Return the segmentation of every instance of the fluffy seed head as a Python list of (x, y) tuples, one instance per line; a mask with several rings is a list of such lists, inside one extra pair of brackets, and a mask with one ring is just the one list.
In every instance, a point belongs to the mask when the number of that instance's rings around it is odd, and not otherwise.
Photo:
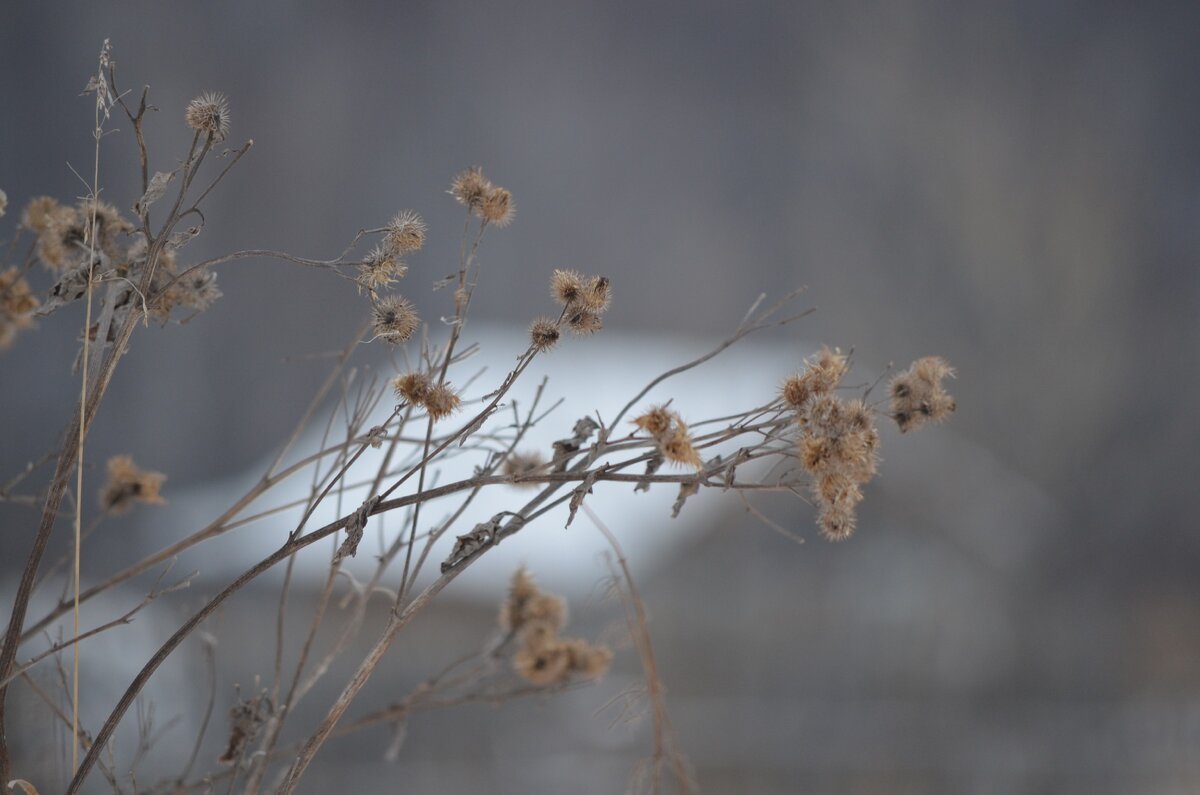
[[(546, 463), (541, 454), (535, 451), (515, 452), (506, 457), (503, 466), (503, 475), (510, 477), (517, 477), (536, 474), (545, 468)], [(516, 485), (535, 487), (539, 484), (530, 482)]]
[(582, 309), (577, 311), (568, 313), (567, 321), (569, 326), (574, 333), (581, 335), (590, 335), (602, 329), (603, 325), (603, 321), (599, 314), (585, 309)]
[(160, 487), (167, 477), (161, 473), (140, 470), (128, 454), (112, 457), (107, 463), (107, 480), (100, 494), (101, 506), (105, 511), (116, 514), (125, 512), (136, 502), (159, 504), (166, 502), (160, 495)]
[(551, 286), (551, 294), (557, 302), (565, 306), (571, 306), (577, 303), (582, 299), (585, 289), (583, 277), (578, 271), (563, 269), (555, 269), (552, 275)]
[(457, 411), (461, 404), (461, 399), (450, 384), (445, 383), (431, 386), (426, 395), (423, 404), (429, 417), (436, 421), (448, 416)]
[(570, 652), (567, 646), (560, 642), (550, 642), (537, 647), (524, 647), (514, 655), (513, 664), (515, 672), (535, 686), (545, 686), (562, 682), (569, 676), (571, 659)]
[(665, 405), (652, 407), (643, 414), (632, 421), (635, 425), (649, 433), (657, 439), (663, 437), (670, 431), (673, 419), (673, 413), (667, 409)]
[(516, 208), (509, 190), (496, 186), (491, 186), (484, 194), (478, 209), (479, 216), (486, 222), (495, 226), (502, 227), (507, 226), (515, 216)]
[(552, 319), (542, 317), (535, 320), (530, 327), (530, 336), (533, 349), (538, 352), (543, 352), (553, 349), (559, 340), (561, 333), (557, 325)]
[(83, 240), (86, 247), (91, 236), (93, 219), (96, 238), (95, 246), (101, 250), (110, 258), (116, 260), (123, 254), (120, 236), (129, 235), (134, 229), (133, 225), (123, 217), (115, 206), (107, 202), (86, 200), (79, 203), (77, 214), (82, 225), (84, 236)]
[(542, 593), (532, 597), (525, 602), (522, 609), (521, 619), (522, 623), (530, 623), (539, 622), (547, 625), (556, 631), (564, 626), (567, 620), (567, 605), (563, 598), (555, 595)]
[(570, 671), (582, 679), (589, 680), (597, 679), (605, 675), (610, 668), (613, 656), (612, 651), (605, 646), (592, 644), (584, 640), (578, 639), (564, 641), (570, 658)]
[(818, 527), (823, 537), (827, 540), (833, 542), (839, 542), (848, 539), (854, 532), (856, 525), (856, 515), (853, 510), (834, 507), (823, 507), (818, 517)]
[(397, 398), (413, 405), (423, 405), (432, 385), (430, 378), (425, 373), (413, 371), (397, 376), (392, 381), (392, 385)]
[(595, 313), (602, 313), (607, 310), (611, 299), (611, 291), (610, 280), (603, 276), (595, 276), (588, 282), (579, 299), (580, 304), (586, 309)]
[(223, 295), (217, 284), (217, 274), (204, 267), (190, 273), (172, 287), (173, 297), (178, 304), (197, 311), (204, 311)]
[(529, 649), (541, 649), (558, 642), (558, 632), (559, 626), (544, 620), (523, 620), (518, 632), (522, 644)]
[(57, 273), (66, 271), (78, 264), (82, 256), (86, 230), (84, 222), (75, 208), (69, 206), (42, 204), (35, 210), (32, 204), (26, 211), (30, 216), (30, 223), (36, 223), (38, 232), (36, 248), (39, 259), (48, 270)]
[(222, 142), (227, 136), (230, 124), (230, 114), (228, 104), (224, 95), (216, 92), (205, 92), (191, 101), (187, 106), (185, 112), (185, 122), (189, 128), (210, 136), (214, 142)]
[(418, 251), (423, 247), (428, 229), (427, 225), (419, 215), (410, 210), (405, 210), (396, 215), (389, 224), (384, 238), (387, 246), (401, 256)]
[(782, 385), (780, 391), (785, 402), (794, 409), (799, 410), (804, 406), (811, 394), (809, 380), (805, 378), (804, 374), (795, 374), (787, 378)]
[(415, 332), (419, 324), (419, 319), (411, 302), (399, 296), (390, 296), (374, 302), (372, 310), (373, 325), (375, 336), (393, 344), (400, 344), (408, 341)]
[(702, 468), (702, 460), (698, 451), (694, 448), (692, 439), (685, 423), (676, 416), (674, 425), (669, 433), (660, 441), (660, 449), (664, 457), (671, 462), (694, 467), (698, 469)]
[(936, 423), (945, 420), (956, 408), (955, 400), (944, 390), (943, 379), (955, 377), (955, 373), (945, 360), (938, 357), (925, 357), (914, 362), (909, 369), (897, 375), (890, 384), (892, 416), (901, 432), (916, 429), (928, 422)]
[(392, 247), (383, 245), (376, 245), (367, 255), (359, 267), (359, 284), (372, 292), (380, 288), (386, 287), (396, 280), (407, 274), (408, 266), (400, 260), (398, 254)]
[(846, 357), (837, 350), (824, 347), (811, 359), (805, 362), (805, 370), (786, 379), (781, 386), (781, 396), (790, 407), (801, 412), (812, 397), (829, 394), (838, 385), (848, 369)]
[(450, 192), (458, 202), (474, 211), (481, 207), (486, 193), (491, 188), (491, 184), (484, 176), (480, 167), (473, 166), (458, 174), (453, 180)]
[(500, 616), (500, 624), (503, 629), (510, 630), (519, 630), (522, 622), (524, 606), (527, 602), (541, 593), (536, 584), (525, 568), (521, 566), (516, 569), (511, 579), (508, 597), (501, 607)]
[(31, 231), (39, 233), (45, 228), (50, 216), (60, 205), (55, 199), (49, 196), (39, 196), (30, 200), (23, 211), (21, 221), (22, 226)]
[(12, 343), (18, 331), (32, 325), (32, 314), (37, 308), (39, 303), (22, 271), (18, 267), (14, 266), (0, 273), (0, 350), (8, 348)]

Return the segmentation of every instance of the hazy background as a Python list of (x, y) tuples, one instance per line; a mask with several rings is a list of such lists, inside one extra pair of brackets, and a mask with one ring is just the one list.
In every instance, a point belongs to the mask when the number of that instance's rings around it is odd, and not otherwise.
[[(744, 518), (734, 501), (672, 563), (640, 571), (679, 739), (705, 792), (1195, 792), (1200, 790), (1200, 575), (1196, 346), (1200, 339), (1200, 8), (1193, 4), (1041, 3), (718, 4), (216, 3), (59, 3), (7, 4), (0, 13), (0, 180), (14, 217), (30, 195), (77, 196), (91, 156), (91, 102), (78, 96), (107, 35), (125, 87), (152, 86), (152, 166), (168, 171), (187, 148), (181, 108), (201, 90), (223, 90), (232, 102), (232, 144), (253, 137), (256, 146), (208, 203), (208, 226), (184, 260), (256, 246), (332, 258), (357, 231), (410, 206), (430, 221), (431, 241), (408, 277), (426, 283), (455, 269), (460, 212), (445, 192), (451, 175), (474, 162), (516, 195), (517, 222), (489, 238), (476, 319), (522, 325), (546, 308), (545, 274), (562, 265), (610, 275), (617, 295), (606, 325), (647, 338), (719, 339), (757, 295), (805, 285), (819, 311), (797, 330), (804, 340), (852, 347), (867, 372), (935, 352), (959, 368), (953, 423), (907, 439), (889, 435), (880, 479), (869, 489), (857, 537), (842, 546), (821, 542), (804, 507), (780, 502), (775, 515), (810, 539), (798, 547)], [(188, 326), (138, 332), (88, 442), (92, 462), (126, 450), (181, 489), (250, 467), (287, 433), (328, 365), (301, 356), (340, 348), (362, 320), (363, 301), (347, 283), (276, 262), (241, 262), (220, 271), (224, 298)], [(539, 703), (427, 715), (415, 721), (396, 767), (379, 761), (387, 738), (326, 748), (305, 791), (359, 781), (365, 791), (410, 791), (616, 792), (649, 745), (646, 727), (613, 729), (593, 710), (638, 673), (627, 650), (600, 691)], [(54, 446), (78, 391), (70, 370), (79, 318), (69, 310), (41, 323), (0, 358), (0, 481)], [(425, 638), (420, 661), (395, 652), (402, 690), (486, 631), (494, 605), (450, 598), (442, 622), (462, 628)], [(0, 504), (0, 589), (6, 609), (32, 536), (32, 514)], [(105, 139), (100, 179), (110, 200), (126, 208), (138, 197), (131, 135)], [(127, 559), (127, 542), (96, 540), (91, 566)], [(270, 651), (248, 652), (229, 683), (268, 669)], [(445, 296), (409, 287), (425, 318), (444, 312)], [(160, 643), (174, 616), (128, 630)], [(607, 607), (581, 610), (579, 627), (604, 625)], [(136, 518), (123, 525), (134, 540), (150, 533)]]

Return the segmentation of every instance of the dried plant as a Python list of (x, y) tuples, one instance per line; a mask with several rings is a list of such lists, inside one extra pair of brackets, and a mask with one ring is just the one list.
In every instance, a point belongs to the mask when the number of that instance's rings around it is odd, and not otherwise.
[[(231, 727), (218, 764), (207, 771), (199, 754), (217, 698), (209, 643), (209, 702), (195, 749), (180, 775), (151, 787), (152, 792), (196, 792), (224, 780), (253, 794), (267, 787), (290, 794), (329, 737), (382, 725), (391, 725), (397, 754), (410, 715), (423, 710), (561, 691), (602, 678), (614, 657), (605, 645), (566, 636), (567, 603), (542, 591), (522, 569), (501, 601), (498, 637), (434, 674), (398, 702), (353, 719), (345, 715), (397, 637), (443, 590), (490, 550), (541, 516), (563, 508), (569, 525), (582, 508), (617, 554), (613, 578), (642, 667), (656, 730), (647, 786), (660, 792), (666, 770), (680, 792), (695, 787), (672, 733), (643, 603), (618, 544), (588, 503), (597, 482), (625, 483), (633, 490), (676, 489), (675, 516), (702, 488), (736, 492), (749, 512), (787, 533), (752, 503), (759, 491), (812, 497), (821, 535), (836, 541), (852, 535), (863, 487), (877, 472), (880, 418), (891, 418), (902, 432), (945, 419), (956, 406), (942, 385), (954, 372), (940, 357), (923, 358), (892, 380), (886, 413), (868, 400), (870, 391), (843, 386), (852, 362), (837, 350), (822, 349), (774, 393), (730, 416), (686, 420), (672, 404), (646, 404), (648, 393), (673, 376), (700, 366), (756, 332), (790, 324), (810, 311), (790, 312), (799, 291), (770, 306), (760, 296), (728, 338), (704, 355), (657, 375), (613, 415), (580, 417), (549, 450), (529, 448), (525, 438), (536, 423), (560, 421), (541, 406), (544, 382), (524, 412), (495, 416), (533, 361), (566, 344), (586, 358), (586, 339), (564, 339), (563, 330), (586, 336), (600, 332), (614, 293), (608, 277), (559, 268), (544, 276), (557, 313), (535, 319), (510, 371), (482, 388), (459, 370), (473, 347), (462, 348), (470, 307), (483, 270), (480, 248), (486, 232), (514, 221), (514, 197), (474, 166), (452, 178), (449, 194), (467, 210), (447, 332), (441, 340), (394, 286), (412, 281), (413, 259), (434, 231), (412, 210), (402, 210), (383, 226), (359, 230), (340, 257), (322, 261), (259, 248), (191, 262), (185, 248), (205, 227), (202, 206), (251, 146), (219, 147), (234, 131), (229, 103), (220, 93), (200, 94), (181, 113), (192, 139), (173, 171), (152, 171), (147, 134), (147, 90), (137, 100), (120, 88), (106, 42), (96, 76), (87, 84), (96, 101), (96, 165), (88, 195), (78, 202), (27, 197), (0, 269), (0, 347), (30, 340), (35, 317), (49, 319), (76, 301), (87, 305), (76, 367), (81, 385), (79, 408), (67, 424), (47, 484), (33, 491), (32, 467), (2, 486), (0, 500), (42, 506), (0, 651), (0, 782), (26, 787), (7, 744), (19, 727), (2, 723), (9, 688), (27, 685), (69, 727), (78, 759), (68, 793), (76, 793), (96, 769), (119, 791), (113, 734), (156, 670), (237, 592), (272, 568), (284, 568), (273, 665), (251, 695), (230, 705)], [(363, 330), (344, 350), (285, 445), (259, 480), (211, 523), (116, 572), (79, 579), (83, 542), (106, 518), (144, 503), (164, 512), (164, 474), (141, 470), (127, 454), (109, 460), (96, 523), (82, 529), (85, 437), (136, 331), (190, 318), (218, 301), (217, 269), (227, 262), (264, 257), (322, 270), (353, 283), (363, 300)], [(280, 484), (306, 477), (312, 478), (302, 517), (277, 550), (246, 568), (183, 622), (142, 667), (100, 727), (79, 726), (77, 663), (71, 687), (60, 664), (69, 713), (27, 673), (43, 660), (55, 660), (83, 639), (127, 624), (132, 612), (81, 632), (77, 607), (169, 562), (191, 548), (297, 506), (260, 507)], [(299, 702), (311, 694), (364, 629), (368, 600), (383, 591), (392, 602), (385, 626), (316, 725), (302, 728), (299, 742), (282, 742)], [(142, 192), (129, 217), (99, 197), (99, 140), (113, 114), (129, 122), (140, 159)], [(325, 538), (335, 545), (299, 654), (285, 655), (282, 629), (296, 555)], [(40, 615), (28, 616), (45, 553), (65, 499), (75, 512), (74, 572), (57, 603)], [(350, 363), (365, 342), (402, 347), (410, 366), (384, 386), (353, 381)], [(358, 551), (367, 527), (389, 512), (403, 517), (402, 530), (390, 532), (366, 582), (342, 568)], [(481, 491), (516, 485), (528, 490), (506, 510), (473, 525), (466, 519), (471, 502)], [(319, 450), (296, 450), (301, 434), (332, 401), (348, 419), (340, 439), (331, 419)], [(368, 497), (321, 527), (309, 523), (319, 507), (354, 488), (365, 488)], [(455, 455), (475, 460), (470, 478), (434, 484), (432, 469)], [(70, 637), (21, 662), (22, 650), (73, 615)], [(414, 584), (439, 552), (446, 553), (432, 582), (418, 592)], [(368, 425), (390, 387), (396, 402), (384, 422)], [(422, 521), (422, 508), (453, 505), (444, 519)], [(367, 449), (382, 449), (382, 463), (367, 469), (358, 463)], [(188, 580), (154, 589), (135, 612)], [(317, 633), (336, 622), (335, 639), (323, 647)], [(45, 271), (39, 301), (37, 264)], [(153, 721), (138, 708), (147, 734)], [(0, 216), (10, 199), (0, 191)]]

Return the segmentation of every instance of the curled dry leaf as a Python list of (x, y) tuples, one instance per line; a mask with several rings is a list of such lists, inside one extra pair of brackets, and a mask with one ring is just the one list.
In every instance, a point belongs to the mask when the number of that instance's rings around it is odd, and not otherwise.
[(155, 172), (149, 183), (145, 192), (134, 206), (134, 211), (140, 215), (149, 209), (152, 204), (163, 196), (169, 184), (174, 178), (177, 173), (173, 172)]

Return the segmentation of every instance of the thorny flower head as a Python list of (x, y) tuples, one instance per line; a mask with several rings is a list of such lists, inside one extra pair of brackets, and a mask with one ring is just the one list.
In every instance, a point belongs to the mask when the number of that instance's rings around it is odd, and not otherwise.
[(499, 619), (500, 626), (507, 631), (518, 632), (530, 622), (546, 622), (554, 632), (561, 628), (566, 622), (566, 602), (560, 597), (543, 593), (524, 567), (518, 567), (511, 579), (508, 597), (501, 607)]
[(424, 399), (423, 404), (430, 419), (436, 421), (446, 417), (458, 410), (461, 404), (461, 399), (449, 383), (435, 384), (430, 388)]
[[(91, 247), (115, 262), (123, 257), (122, 236), (131, 232), (133, 227), (112, 204), (102, 201), (82, 200), (77, 207), (61, 205), (49, 197), (37, 197), (28, 204), (23, 214), (23, 225), (37, 233), (36, 251), (41, 262), (52, 272), (59, 273), (85, 263), (87, 252)], [(94, 219), (95, 243), (91, 242)]]
[(702, 465), (702, 458), (694, 446), (693, 441), (687, 426), (678, 413), (670, 410), (664, 405), (654, 406), (631, 422), (648, 433), (655, 439), (661, 454), (666, 460), (699, 469)]
[(472, 166), (459, 174), (453, 179), (450, 192), (458, 202), (474, 211), (481, 207), (485, 195), (491, 186), (489, 181), (485, 178), (480, 167)]
[(827, 394), (837, 387), (848, 368), (846, 357), (838, 350), (825, 347), (811, 360), (806, 362), (806, 368), (802, 373), (794, 375), (785, 380), (781, 388), (782, 398), (795, 410), (801, 410), (809, 399), (815, 396)]
[(40, 233), (45, 227), (49, 219), (50, 214), (59, 207), (58, 201), (49, 196), (39, 196), (30, 200), (22, 213), (21, 226), (35, 233)]
[(603, 320), (599, 314), (589, 310), (581, 309), (580, 310), (569, 313), (567, 319), (568, 325), (575, 334), (582, 335), (589, 335), (595, 333), (603, 328)]
[(399, 256), (403, 256), (420, 250), (424, 244), (428, 227), (421, 217), (416, 213), (410, 210), (404, 210), (396, 215), (389, 224), (385, 233), (384, 239), (386, 246)]
[(569, 328), (578, 335), (591, 334), (602, 329), (603, 325), (602, 314), (607, 308), (611, 299), (610, 281), (607, 277), (599, 276), (588, 279), (577, 271), (566, 269), (555, 269), (551, 278), (551, 296), (564, 307), (564, 318)]
[[(503, 474), (508, 477), (515, 478), (537, 474), (545, 469), (547, 463), (541, 454), (535, 451), (513, 452), (505, 458), (503, 466)], [(537, 487), (538, 483), (532, 482), (516, 484), (523, 486)]]
[(18, 331), (32, 325), (32, 314), (37, 309), (39, 304), (27, 280), (19, 269), (14, 266), (0, 273), (0, 351), (10, 346)]
[(652, 407), (631, 422), (657, 439), (665, 436), (670, 430), (673, 420), (673, 413), (664, 405)]
[(937, 423), (946, 419), (956, 408), (955, 400), (943, 389), (943, 379), (955, 377), (955, 371), (944, 359), (934, 356), (916, 360), (908, 369), (894, 378), (890, 385), (892, 416), (901, 432), (917, 429), (927, 422)]
[(430, 378), (424, 373), (415, 371), (396, 376), (391, 382), (397, 398), (413, 405), (422, 405), (426, 398), (432, 385)]
[(381, 288), (389, 286), (393, 281), (404, 277), (407, 273), (408, 269), (407, 265), (400, 260), (398, 254), (392, 247), (384, 245), (377, 245), (368, 253), (363, 261), (359, 266), (359, 276), (358, 281), (361, 286), (373, 292)]
[(513, 220), (516, 209), (511, 193), (507, 190), (494, 184), (485, 177), (480, 167), (472, 166), (459, 174), (453, 179), (450, 192), (459, 203), (467, 207), (471, 213), (488, 224), (501, 227), (505, 226)]
[(583, 275), (576, 271), (565, 269), (557, 269), (553, 271), (551, 282), (551, 293), (555, 300), (561, 304), (568, 307), (573, 305), (580, 301), (585, 289)]
[[(856, 523), (856, 507), (863, 497), (861, 486), (872, 479), (877, 470), (879, 437), (875, 424), (875, 413), (861, 400), (841, 400), (831, 392), (845, 371), (844, 359), (838, 354), (824, 350), (800, 378), (808, 377), (805, 396), (798, 407), (797, 421), (802, 431), (798, 441), (800, 462), (813, 476), (810, 491), (819, 510), (818, 527), (825, 538), (832, 541), (844, 540), (852, 534)], [(785, 383), (785, 400), (795, 405), (788, 397)]]
[(424, 407), (429, 417), (435, 421), (450, 415), (460, 407), (461, 399), (449, 383), (435, 384), (427, 374), (414, 371), (394, 377), (391, 383), (398, 399), (405, 401), (412, 405)]
[(516, 207), (508, 190), (497, 186), (493, 186), (485, 192), (479, 211), (480, 217), (489, 224), (500, 227), (507, 226), (515, 217)]
[(536, 686), (548, 686), (565, 682), (573, 676), (582, 679), (595, 679), (607, 672), (612, 659), (612, 652), (606, 647), (580, 639), (560, 638), (558, 634), (567, 621), (566, 602), (560, 597), (541, 592), (523, 567), (514, 572), (508, 596), (501, 608), (499, 620), (502, 628), (518, 635), (521, 645), (513, 658), (513, 667), (517, 674)]
[(598, 314), (606, 311), (611, 301), (611, 287), (610, 280), (603, 276), (595, 276), (589, 281), (578, 300), (585, 309)]
[(388, 296), (374, 302), (372, 310), (373, 326), (375, 336), (393, 344), (400, 344), (408, 341), (418, 328), (419, 319), (411, 302), (401, 296)]
[(531, 345), (537, 353), (548, 351), (555, 347), (559, 340), (561, 335), (558, 325), (552, 319), (542, 317), (535, 320), (530, 327), (530, 333)]
[(123, 513), (131, 508), (134, 502), (141, 502), (149, 504), (160, 504), (165, 502), (160, 493), (162, 483), (167, 479), (163, 473), (139, 470), (129, 455), (120, 455), (109, 459), (107, 466), (108, 478), (100, 494), (101, 506), (105, 511), (116, 514)]
[(660, 450), (666, 460), (683, 465), (700, 469), (702, 465), (702, 460), (700, 455), (693, 445), (692, 438), (685, 423), (676, 415), (674, 425), (668, 434), (659, 443)]
[(190, 101), (185, 110), (185, 122), (189, 128), (210, 136), (214, 142), (224, 141), (228, 134), (230, 123), (230, 114), (227, 100), (223, 94), (212, 92), (206, 92)]

